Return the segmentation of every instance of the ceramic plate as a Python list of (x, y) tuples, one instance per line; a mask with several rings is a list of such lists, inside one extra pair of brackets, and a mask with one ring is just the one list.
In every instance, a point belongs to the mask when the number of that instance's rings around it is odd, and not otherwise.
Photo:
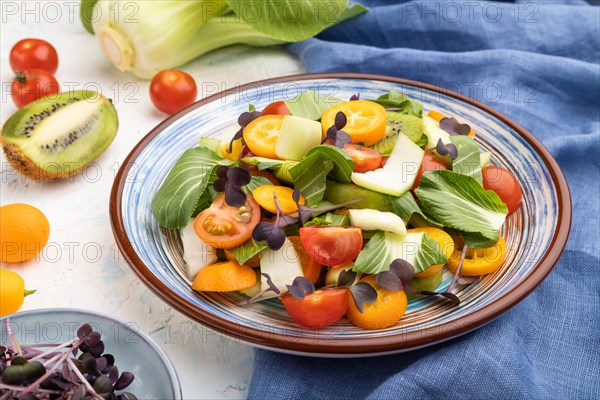
[(137, 325), (116, 320), (109, 316), (95, 312), (83, 310), (63, 308), (56, 309), (44, 309), (21, 312), (0, 319), (0, 343), (8, 343), (7, 329), (5, 319), (10, 317), (10, 324), (14, 333), (21, 344), (36, 344), (63, 343), (76, 337), (77, 329), (83, 324), (88, 323), (102, 335), (102, 339), (105, 344), (105, 352), (115, 356), (116, 364), (120, 371), (128, 371), (133, 373), (135, 377), (134, 382), (125, 390), (134, 394), (141, 399), (182, 399), (182, 394), (179, 379), (169, 358), (150, 337), (140, 331)]
[[(422, 83), (389, 77), (355, 74), (319, 74), (277, 78), (241, 86), (204, 99), (166, 120), (149, 133), (128, 156), (115, 181), (111, 196), (111, 219), (116, 240), (125, 258), (142, 281), (163, 300), (192, 319), (227, 335), (260, 347), (297, 354), (324, 356), (354, 356), (395, 353), (423, 347), (464, 334), (492, 320), (519, 302), (539, 284), (552, 269), (566, 244), (571, 222), (571, 201), (565, 178), (549, 153), (531, 134), (509, 118), (487, 106), (450, 91)], [(364, 99), (373, 98), (393, 89), (423, 102), (426, 110), (435, 109), (470, 124), (477, 134), (476, 139), (483, 150), (493, 152), (492, 163), (506, 167), (515, 175), (522, 185), (524, 200), (520, 209), (508, 217), (502, 232), (509, 249), (506, 261), (498, 271), (469, 286), (460, 286), (456, 293), (462, 301), (459, 307), (453, 306), (444, 300), (429, 298), (411, 302), (405, 315), (398, 324), (386, 329), (373, 331), (362, 330), (345, 320), (319, 331), (301, 328), (291, 320), (278, 300), (274, 299), (244, 307), (235, 305), (245, 298), (240, 294), (195, 293), (183, 271), (182, 248), (178, 232), (169, 232), (159, 228), (151, 212), (152, 199), (172, 166), (185, 150), (195, 145), (201, 136), (217, 136), (253, 103), (259, 110), (272, 101), (291, 98), (308, 89), (314, 89), (318, 94), (347, 98), (356, 93)], [(446, 271), (440, 290), (448, 286), (452, 276)]]

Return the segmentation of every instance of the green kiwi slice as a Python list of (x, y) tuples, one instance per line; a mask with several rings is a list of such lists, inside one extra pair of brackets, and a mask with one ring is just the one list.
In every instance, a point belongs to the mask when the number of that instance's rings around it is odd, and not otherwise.
[(37, 180), (51, 180), (65, 178), (77, 173), (101, 154), (113, 141), (118, 129), (118, 118), (115, 108), (110, 100), (93, 91), (71, 91), (45, 97), (29, 104), (10, 117), (3, 126), (0, 139), (6, 158), (14, 169), (24, 175)]
[(401, 133), (408, 137), (413, 142), (417, 143), (423, 134), (422, 119), (412, 115), (388, 111), (387, 114), (387, 123), (385, 136), (378, 142), (370, 147), (378, 151), (383, 155), (387, 156), (391, 153), (396, 142), (398, 135)]

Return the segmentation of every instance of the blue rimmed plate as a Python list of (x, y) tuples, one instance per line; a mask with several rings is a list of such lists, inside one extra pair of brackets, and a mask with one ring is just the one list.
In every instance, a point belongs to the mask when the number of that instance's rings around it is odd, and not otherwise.
[[(412, 350), (456, 337), (487, 323), (516, 304), (535, 288), (551, 270), (562, 252), (568, 237), (571, 221), (571, 201), (567, 183), (557, 164), (545, 148), (527, 131), (509, 118), (485, 105), (453, 92), (426, 84), (391, 77), (356, 74), (306, 74), (261, 81), (238, 87), (204, 99), (166, 120), (149, 133), (132, 151), (117, 175), (111, 195), (110, 215), (115, 237), (122, 253), (135, 272), (148, 287), (166, 302), (189, 317), (220, 332), (260, 347), (297, 354), (321, 356), (355, 356), (383, 354)], [(160, 229), (151, 212), (152, 199), (172, 166), (185, 150), (195, 145), (200, 137), (218, 135), (252, 104), (261, 109), (272, 101), (291, 98), (308, 89), (314, 89), (319, 95), (347, 98), (358, 92), (364, 98), (374, 98), (393, 89), (423, 102), (426, 110), (434, 109), (468, 123), (477, 133), (476, 139), (483, 150), (492, 152), (492, 163), (506, 167), (517, 177), (522, 187), (524, 200), (520, 209), (508, 217), (502, 232), (507, 242), (508, 254), (502, 268), (474, 284), (460, 287), (456, 293), (462, 302), (458, 308), (440, 299), (428, 298), (410, 302), (406, 315), (391, 328), (374, 331), (363, 330), (344, 320), (330, 327), (314, 330), (301, 328), (291, 320), (277, 298), (244, 307), (235, 305), (244, 298), (241, 294), (198, 293), (191, 290), (190, 283), (183, 272), (184, 264), (179, 233)], [(448, 286), (452, 276), (446, 271), (440, 290)]]

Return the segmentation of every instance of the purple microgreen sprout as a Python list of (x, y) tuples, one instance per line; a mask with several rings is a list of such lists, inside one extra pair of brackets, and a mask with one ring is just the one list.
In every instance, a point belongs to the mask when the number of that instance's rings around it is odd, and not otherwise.
[(344, 113), (340, 111), (336, 114), (335, 118), (334, 123), (327, 131), (326, 136), (334, 145), (342, 149), (346, 144), (351, 142), (351, 137), (346, 132), (341, 129), (347, 125), (347, 118)]
[[(238, 118), (238, 123), (240, 126), (240, 128), (232, 138), (229, 145), (229, 153), (231, 153), (233, 149), (233, 143), (237, 140), (241, 139), (243, 136), (243, 132), (244, 128), (254, 120), (262, 116), (262, 113), (257, 111), (251, 110), (252, 111), (242, 113)], [(254, 106), (250, 105), (249, 110)]]
[(252, 233), (252, 238), (257, 241), (265, 241), (270, 249), (275, 250), (279, 250), (284, 244), (286, 236), (283, 228), (298, 222), (298, 219), (284, 214), (279, 204), (276, 194), (273, 192), (276, 209), (276, 216), (274, 222), (263, 221), (258, 224), (254, 229)]
[(218, 178), (212, 185), (216, 192), (225, 192), (225, 201), (229, 206), (236, 207), (241, 207), (246, 203), (247, 197), (242, 187), (250, 183), (252, 177), (249, 171), (243, 168), (237, 167), (230, 168), (226, 166), (222, 165), (217, 168), (216, 174)]
[(457, 281), (458, 284), (463, 285), (468, 285), (473, 283), (481, 279), (481, 276), (460, 276)]
[(355, 93), (357, 94), (354, 94), (350, 97), (349, 101), (353, 101), (360, 100), (360, 93)]
[(394, 259), (390, 265), (390, 269), (386, 271), (381, 272), (376, 275), (376, 281), (379, 286), (389, 291), (396, 292), (405, 289), (413, 278), (415, 273), (414, 267), (408, 262), (402, 259)]
[(351, 287), (354, 283), (356, 279), (357, 275), (357, 273), (350, 269), (346, 270), (343, 270), (339, 273), (338, 278), (337, 287)]
[(266, 293), (271, 292), (275, 293), (277, 295), (281, 294), (281, 292), (274, 284), (269, 274), (265, 273), (260, 274), (266, 278), (267, 287), (254, 296), (249, 299), (243, 301), (238, 304), (242, 306), (252, 304), (261, 300), (267, 299), (264, 296)]
[(444, 144), (440, 138), (438, 141), (435, 149), (438, 153), (439, 154), (443, 156), (449, 155), (451, 159), (455, 160), (458, 155), (458, 151), (455, 145), (451, 143), (447, 144)]
[(364, 313), (364, 304), (370, 304), (374, 303), (377, 299), (377, 291), (369, 284), (365, 282), (359, 282), (350, 287), (349, 290), (353, 300), (359, 312)]
[(292, 285), (286, 285), (289, 292), (292, 296), (299, 300), (303, 300), (307, 293), (311, 294), (315, 292), (315, 288), (312, 282), (306, 278), (302, 276), (297, 276), (293, 281)]
[(409, 286), (409, 282), (414, 278), (415, 272), (414, 267), (407, 261), (400, 259), (395, 259), (390, 265), (390, 270), (381, 272), (376, 275), (376, 281), (378, 285), (387, 290), (395, 292), (402, 290), (406, 290), (415, 294), (419, 294), (429, 296), (442, 296), (456, 304), (460, 303), (459, 298), (451, 292), (454, 285), (454, 279), (446, 291), (442, 292), (428, 291), (417, 291)]
[(440, 120), (439, 124), (440, 128), (449, 133), (449, 134), (454, 136), (459, 135), (467, 135), (471, 132), (471, 127), (467, 124), (462, 124), (458, 122), (455, 118), (451, 117), (452, 118), (444, 118)]
[(342, 203), (329, 206), (314, 208), (309, 206), (303, 205), (299, 203), (301, 194), (300, 190), (296, 189), (293, 192), (292, 197), (296, 204), (298, 209), (299, 219), (300, 226), (302, 226), (313, 216), (345, 207), (365, 199), (368, 197), (366, 196), (362, 197), (348, 201)]
[(248, 112), (251, 113), (255, 111), (256, 111), (256, 106), (255, 108), (254, 104), (250, 103), (248, 106)]

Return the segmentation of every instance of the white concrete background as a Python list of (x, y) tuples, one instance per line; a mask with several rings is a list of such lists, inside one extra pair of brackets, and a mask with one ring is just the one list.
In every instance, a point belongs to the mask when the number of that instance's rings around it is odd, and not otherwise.
[[(16, 110), (9, 93), (12, 76), (8, 59), (11, 46), (22, 38), (32, 37), (47, 40), (55, 46), (59, 55), (59, 67), (56, 77), (63, 89), (88, 89), (99, 90), (114, 101), (120, 120), (119, 133), (110, 148), (97, 160), (97, 164), (69, 181), (50, 183), (33, 182), (21, 177), (9, 167), (3, 155), (0, 160), (2, 167), (0, 175), (0, 205), (19, 202), (35, 205), (47, 215), (51, 226), (49, 243), (38, 260), (18, 265), (1, 265), (20, 274), (25, 278), (27, 287), (37, 289), (37, 293), (27, 298), (22, 310), (57, 307), (73, 307), (99, 311), (138, 325), (141, 330), (149, 334), (170, 356), (180, 377), (185, 399), (245, 398), (251, 377), (253, 350), (248, 346), (226, 338), (186, 318), (162, 302), (139, 281), (119, 254), (111, 230), (108, 213), (110, 188), (121, 162), (139, 140), (165, 117), (152, 106), (148, 93), (149, 83), (117, 70), (103, 58), (95, 37), (85, 32), (79, 21), (77, 1), (1, 1), (0, 61), (2, 86), (1, 117), (2, 124)], [(199, 99), (214, 92), (215, 87), (226, 88), (256, 80), (303, 72), (302, 65), (282, 48), (256, 49), (241, 47), (232, 47), (204, 56), (181, 68), (194, 76), (199, 88)]]

